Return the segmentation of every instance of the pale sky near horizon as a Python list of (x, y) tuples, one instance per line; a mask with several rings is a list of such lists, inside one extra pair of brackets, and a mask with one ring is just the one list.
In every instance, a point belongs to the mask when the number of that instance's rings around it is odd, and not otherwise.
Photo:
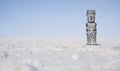
[(82, 38), (86, 37), (85, 25), (87, 21), (86, 11), (89, 10), (96, 10), (96, 14), (97, 32), (97, 37), (100, 38), (108, 38), (106, 37), (113, 38), (119, 38), (120, 36), (120, 0), (0, 0), (0, 37), (27, 37), (46, 38)]

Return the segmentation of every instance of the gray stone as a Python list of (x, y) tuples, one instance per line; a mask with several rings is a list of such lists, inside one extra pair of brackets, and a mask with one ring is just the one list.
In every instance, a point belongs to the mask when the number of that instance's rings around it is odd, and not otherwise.
[(97, 45), (96, 40), (96, 33), (97, 35), (96, 29), (97, 31), (96, 27), (97, 25), (95, 21), (95, 17), (96, 13), (95, 10), (87, 10), (87, 20), (86, 27), (87, 41), (87, 45)]

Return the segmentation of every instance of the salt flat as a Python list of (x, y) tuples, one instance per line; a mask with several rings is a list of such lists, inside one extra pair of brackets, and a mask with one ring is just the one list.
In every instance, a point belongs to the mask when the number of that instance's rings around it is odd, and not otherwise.
[(120, 39), (98, 39), (98, 44), (100, 45), (94, 46), (90, 46), (86, 45), (86, 40), (84, 39), (16, 39), (10, 38), (12, 39), (4, 38), (0, 38), (0, 71), (120, 71)]

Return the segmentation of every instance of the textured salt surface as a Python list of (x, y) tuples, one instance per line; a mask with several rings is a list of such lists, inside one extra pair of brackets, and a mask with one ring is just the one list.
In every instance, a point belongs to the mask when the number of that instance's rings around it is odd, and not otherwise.
[(50, 40), (44, 39), (0, 39), (0, 71), (120, 71), (120, 40), (117, 39), (101, 40), (97, 42), (101, 44), (97, 46), (86, 46), (85, 43), (86, 43), (84, 39), (48, 39)]

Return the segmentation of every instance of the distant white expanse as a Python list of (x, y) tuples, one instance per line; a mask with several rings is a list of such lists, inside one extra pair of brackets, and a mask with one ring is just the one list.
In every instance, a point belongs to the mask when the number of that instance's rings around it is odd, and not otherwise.
[(100, 45), (94, 46), (90, 46), (86, 45), (86, 40), (84, 39), (15, 39), (11, 38), (7, 39), (3, 38), (0, 38), (0, 71), (120, 71), (120, 39), (98, 39), (98, 44)]

